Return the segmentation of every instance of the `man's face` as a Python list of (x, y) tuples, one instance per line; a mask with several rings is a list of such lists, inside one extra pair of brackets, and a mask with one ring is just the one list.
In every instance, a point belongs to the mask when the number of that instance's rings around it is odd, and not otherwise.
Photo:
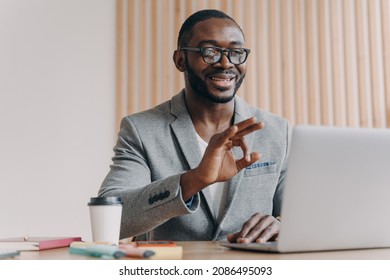
[[(214, 64), (207, 64), (203, 59), (200, 53), (190, 51), (186, 51), (185, 56), (185, 64), (186, 80), (193, 94), (206, 99), (214, 103), (227, 103), (233, 99), (245, 76), (246, 69), (245, 64), (237, 65), (232, 64), (224, 54), (222, 60)], [(218, 47), (225, 49), (244, 47), (244, 40), (242, 32), (236, 24), (228, 19), (213, 18), (197, 23), (193, 29), (193, 33), (188, 46), (193, 47)]]

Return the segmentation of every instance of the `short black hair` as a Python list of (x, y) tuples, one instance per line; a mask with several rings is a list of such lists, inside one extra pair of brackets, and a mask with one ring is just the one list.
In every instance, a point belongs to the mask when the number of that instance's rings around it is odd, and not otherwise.
[(235, 20), (225, 13), (219, 10), (211, 9), (204, 9), (206, 10), (201, 10), (196, 12), (187, 18), (181, 27), (180, 31), (179, 32), (177, 43), (177, 47), (179, 48), (180, 47), (187, 46), (189, 41), (190, 41), (192, 35), (192, 31), (195, 24), (201, 21), (207, 20), (211, 18), (215, 18), (228, 19), (234, 22), (238, 27), (241, 31), (243, 35), (245, 35), (244, 34), (241, 28), (237, 23)]

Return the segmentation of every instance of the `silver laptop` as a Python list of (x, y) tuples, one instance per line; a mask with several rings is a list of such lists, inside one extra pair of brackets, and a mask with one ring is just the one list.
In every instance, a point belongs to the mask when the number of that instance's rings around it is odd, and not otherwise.
[(295, 126), (293, 133), (281, 213), (282, 221), (278, 242), (270, 242), (263, 244), (247, 244), (221, 243), (221, 245), (237, 249), (280, 252), (298, 252), (390, 247), (390, 129), (337, 128), (331, 127)]

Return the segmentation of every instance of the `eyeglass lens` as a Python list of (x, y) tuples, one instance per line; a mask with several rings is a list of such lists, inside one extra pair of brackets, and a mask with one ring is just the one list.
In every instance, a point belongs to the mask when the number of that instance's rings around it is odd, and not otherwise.
[(231, 63), (236, 64), (241, 64), (245, 61), (247, 56), (247, 52), (245, 50), (241, 49), (221, 50), (223, 49), (208, 47), (210, 48), (205, 48), (202, 53), (203, 58), (206, 63), (213, 64), (218, 62), (221, 60), (223, 52), (226, 52), (228, 58)]

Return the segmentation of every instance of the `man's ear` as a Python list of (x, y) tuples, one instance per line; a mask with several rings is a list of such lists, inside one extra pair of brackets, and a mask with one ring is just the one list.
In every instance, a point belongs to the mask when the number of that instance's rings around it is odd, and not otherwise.
[(173, 59), (176, 67), (180, 72), (184, 72), (185, 70), (185, 64), (184, 59), (185, 61), (184, 53), (183, 51), (175, 50), (173, 55)]

